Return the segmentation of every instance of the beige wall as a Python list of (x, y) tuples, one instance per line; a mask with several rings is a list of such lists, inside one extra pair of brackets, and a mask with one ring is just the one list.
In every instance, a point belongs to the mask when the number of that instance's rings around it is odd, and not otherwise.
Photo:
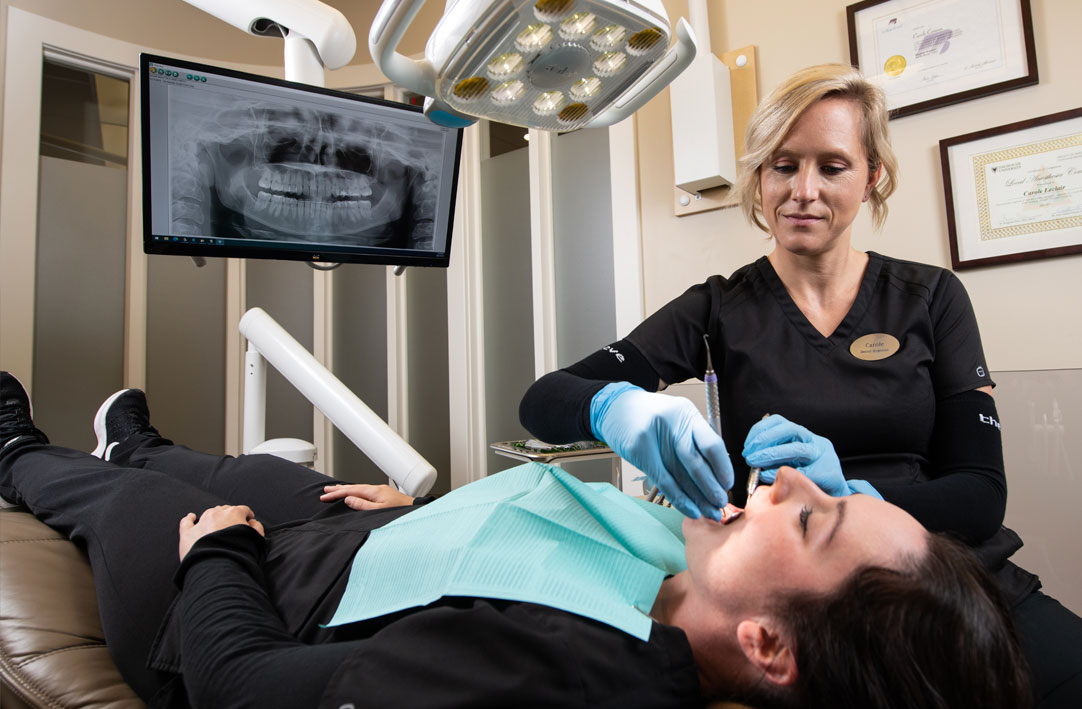
[[(853, 228), (856, 248), (948, 267), (950, 263), (938, 140), (1082, 105), (1082, 85), (1077, 72), (1082, 63), (1082, 44), (1078, 40), (1078, 28), (1082, 26), (1082, 3), (1071, 0), (1033, 0), (1032, 5), (1040, 84), (891, 121), (892, 141), (901, 161), (901, 186), (889, 202), (890, 215), (883, 231), (875, 233), (865, 213)], [(715, 273), (727, 274), (770, 250), (771, 244), (733, 208), (678, 218), (672, 212), (672, 157), (669, 107), (666, 91), (637, 114), (642, 212), (645, 313), (652, 312), (689, 286)], [(974, 302), (990, 367), (994, 370), (1044, 370), (1082, 367), (1082, 317), (1069, 304), (1082, 304), (1082, 255), (959, 272)], [(715, 54), (752, 44), (757, 45), (760, 96), (801, 66), (849, 60), (845, 10), (848, 0), (709, 0), (712, 48)], [(685, 0), (664, 0), (671, 19), (688, 14)]]

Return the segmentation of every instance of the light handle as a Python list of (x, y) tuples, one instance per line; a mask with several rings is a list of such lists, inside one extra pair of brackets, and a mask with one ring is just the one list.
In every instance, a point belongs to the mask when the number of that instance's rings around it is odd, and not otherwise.
[(386, 0), (381, 6), (373, 22), (369, 35), (369, 47), (372, 59), (381, 72), (396, 85), (422, 95), (430, 97), (435, 96), (435, 70), (431, 63), (426, 60), (413, 60), (397, 52), (397, 47), (409, 25), (426, 0)]
[(662, 58), (612, 105), (584, 127), (591, 128), (606, 127), (614, 124), (630, 116), (665, 87), (691, 63), (696, 54), (696, 40), (693, 30), (684, 18), (680, 18), (676, 25), (675, 32), (677, 41)]

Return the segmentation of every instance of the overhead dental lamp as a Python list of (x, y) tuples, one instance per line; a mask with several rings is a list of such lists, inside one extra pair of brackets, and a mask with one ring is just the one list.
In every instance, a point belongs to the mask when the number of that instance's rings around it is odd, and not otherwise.
[(672, 34), (662, 0), (452, 0), (428, 40), (424, 60), (412, 60), (395, 51), (403, 35), (425, 0), (385, 0), (373, 21), (368, 43), (374, 62), (391, 82), (426, 97), (424, 111), (433, 122), (452, 127), (465, 127), (482, 118), (513, 125), (556, 132), (611, 125), (631, 115), (683, 71), (695, 57), (695, 38), (688, 23), (681, 17), (675, 29), (676, 40), (670, 48)]

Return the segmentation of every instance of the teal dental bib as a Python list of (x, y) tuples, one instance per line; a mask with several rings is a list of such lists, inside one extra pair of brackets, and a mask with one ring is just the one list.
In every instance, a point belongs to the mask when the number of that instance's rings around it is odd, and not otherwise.
[(342, 625), (424, 605), (446, 596), (484, 597), (542, 604), (606, 623), (644, 641), (649, 638), (652, 621), (648, 616), (664, 578), (686, 569), (680, 512), (625, 495), (609, 484), (585, 484), (559, 468), (531, 462), (473, 482), (374, 531), (355, 556), (345, 592), (328, 627)]

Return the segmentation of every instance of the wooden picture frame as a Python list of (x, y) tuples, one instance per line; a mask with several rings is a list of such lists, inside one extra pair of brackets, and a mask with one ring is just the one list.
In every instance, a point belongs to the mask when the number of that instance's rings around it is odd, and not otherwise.
[(955, 270), (1082, 253), (1082, 107), (941, 140), (940, 150), (952, 266)]

